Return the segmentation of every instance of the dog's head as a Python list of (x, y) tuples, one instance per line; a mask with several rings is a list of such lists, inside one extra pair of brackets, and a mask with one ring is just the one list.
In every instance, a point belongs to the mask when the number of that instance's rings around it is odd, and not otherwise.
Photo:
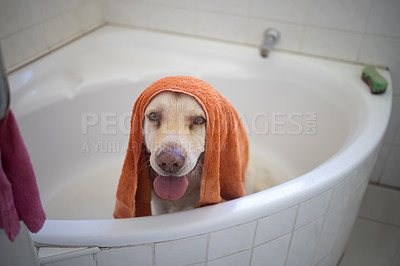
[(200, 104), (191, 96), (181, 93), (165, 91), (160, 93), (153, 98), (146, 108), (143, 127), (144, 142), (150, 154), (150, 165), (158, 175), (154, 183), (154, 189), (160, 197), (168, 199), (176, 199), (181, 197), (184, 193), (188, 185), (186, 176), (195, 168), (201, 155), (204, 151), (205, 147), (206, 125), (206, 116)]

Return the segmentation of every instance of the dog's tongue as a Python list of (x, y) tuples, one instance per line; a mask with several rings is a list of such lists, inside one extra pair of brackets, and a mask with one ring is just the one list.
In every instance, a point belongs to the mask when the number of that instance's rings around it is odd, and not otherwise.
[(154, 190), (158, 196), (165, 199), (174, 200), (181, 198), (184, 194), (186, 190), (188, 185), (188, 181), (186, 176), (163, 176), (159, 175), (154, 181), (153, 184)]

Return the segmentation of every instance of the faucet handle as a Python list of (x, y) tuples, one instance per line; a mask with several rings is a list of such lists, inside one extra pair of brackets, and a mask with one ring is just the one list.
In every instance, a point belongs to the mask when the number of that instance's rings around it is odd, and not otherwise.
[(268, 28), (270, 29), (265, 30), (264, 35), (264, 43), (268, 43), (269, 44), (274, 45), (278, 43), (280, 39), (280, 32), (277, 30), (272, 28)]

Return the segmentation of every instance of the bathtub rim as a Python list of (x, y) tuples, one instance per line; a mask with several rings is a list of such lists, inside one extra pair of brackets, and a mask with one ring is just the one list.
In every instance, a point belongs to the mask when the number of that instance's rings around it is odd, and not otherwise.
[[(167, 241), (191, 237), (225, 229), (254, 221), (258, 219), (295, 206), (311, 198), (330, 190), (350, 176), (357, 174), (361, 165), (374, 162), (374, 157), (379, 149), (383, 138), (383, 133), (376, 135), (370, 146), (360, 155), (359, 150), (365, 147), (364, 142), (374, 136), (365, 130), (358, 139), (347, 148), (343, 150), (321, 165), (309, 172), (292, 180), (267, 190), (238, 199), (197, 209), (164, 215), (147, 217), (119, 219), (87, 220), (46, 220), (45, 225), (39, 233), (32, 235), (33, 241), (39, 244), (66, 246), (89, 246), (112, 247), (125, 246)], [(177, 225), (175, 221), (185, 221), (184, 225)], [(381, 123), (388, 125), (388, 118)], [(323, 179), (318, 177), (325, 175)], [(61, 233), (60, 228), (64, 229)]]

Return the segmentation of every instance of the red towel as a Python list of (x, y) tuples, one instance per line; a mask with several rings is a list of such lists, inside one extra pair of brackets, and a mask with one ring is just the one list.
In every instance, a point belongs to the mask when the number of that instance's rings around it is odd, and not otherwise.
[(43, 210), (33, 168), (27, 151), (20, 133), (12, 111), (10, 110), (0, 123), (0, 154), (1, 158), (0, 171), (0, 228), (4, 228), (9, 239), (13, 241), (18, 234), (20, 229), (19, 220), (22, 220), (31, 232), (38, 232), (42, 227), (46, 218), (44, 210)]
[(197, 207), (213, 204), (221, 202), (221, 197), (228, 201), (245, 195), (243, 186), (249, 153), (247, 135), (238, 115), (231, 104), (208, 83), (191, 77), (166, 77), (149, 86), (137, 99), (133, 108), (131, 123), (131, 128), (129, 144), (118, 186), (117, 197), (114, 214), (114, 218), (124, 218), (151, 215), (150, 203), (151, 197), (147, 168), (138, 166), (146, 165), (146, 150), (144, 146), (142, 133), (144, 112), (151, 99), (160, 92), (169, 91), (184, 93), (194, 97), (202, 107), (206, 114), (206, 144), (200, 193), (200, 197)]

